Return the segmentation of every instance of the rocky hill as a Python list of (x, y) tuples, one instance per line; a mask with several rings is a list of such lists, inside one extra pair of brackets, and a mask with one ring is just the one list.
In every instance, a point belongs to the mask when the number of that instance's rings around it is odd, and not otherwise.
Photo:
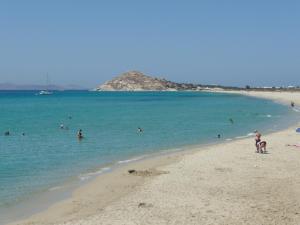
[(138, 71), (131, 71), (122, 74), (115, 78), (110, 81), (108, 81), (96, 88), (97, 91), (166, 91), (189, 90), (195, 90), (199, 87), (197, 85), (189, 84), (184, 84), (168, 81), (164, 79), (155, 78), (150, 76), (145, 75)]

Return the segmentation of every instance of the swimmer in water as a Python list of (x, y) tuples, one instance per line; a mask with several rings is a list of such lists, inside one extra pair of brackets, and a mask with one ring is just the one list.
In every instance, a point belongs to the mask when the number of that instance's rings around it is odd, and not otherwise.
[(9, 130), (8, 132), (7, 130), (4, 134), (5, 136), (9, 136), (10, 134)]
[(141, 132), (139, 133), (143, 132), (143, 129), (142, 128), (138, 127), (138, 132)]
[(234, 122), (232, 118), (231, 117), (229, 120), (231, 123), (232, 125)]
[(292, 100), (291, 105), (292, 108), (293, 106), (294, 108), (295, 104)]
[(80, 129), (77, 134), (78, 139), (82, 139), (83, 137), (82, 130)]
[(217, 138), (219, 138), (220, 140), (221, 136), (220, 133), (219, 135), (218, 133)]
[(64, 124), (60, 124), (60, 129), (64, 129)]

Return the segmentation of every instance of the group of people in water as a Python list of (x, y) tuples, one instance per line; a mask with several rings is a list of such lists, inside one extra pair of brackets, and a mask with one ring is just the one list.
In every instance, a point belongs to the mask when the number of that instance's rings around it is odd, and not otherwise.
[[(229, 118), (229, 122), (232, 124), (234, 124), (234, 120), (231, 118)], [(217, 137), (219, 140), (221, 138), (221, 134), (218, 134)]]
[[(5, 131), (4, 134), (4, 136), (10, 136), (11, 135), (10, 131)], [(23, 131), (22, 136), (25, 136), (25, 133)]]
[[(83, 129), (79, 129), (77, 133), (77, 138), (80, 140), (82, 140), (84, 137), (82, 130)], [(65, 124), (60, 124), (60, 129), (67, 130), (69, 130), (69, 127), (64, 125)], [(68, 116), (68, 119), (71, 120), (72, 118), (72, 116)]]
[[(79, 129), (77, 133), (77, 137), (80, 141), (81, 140), (84, 138), (82, 130), (83, 129)], [(65, 130), (69, 130), (69, 127), (64, 125), (63, 123), (61, 124), (60, 125), (60, 129)], [(68, 119), (71, 120), (72, 118), (72, 116), (68, 116)]]
[[(261, 140), (261, 133), (256, 130), (255, 131), (255, 141), (256, 153), (266, 153), (267, 142)], [(77, 138), (81, 141), (84, 137), (82, 129), (79, 129), (77, 133)], [(63, 129), (68, 130), (69, 128), (63, 124), (60, 124), (60, 129)], [(4, 134), (4, 136), (9, 136), (11, 135), (10, 131), (5, 131)], [(138, 133), (142, 133), (144, 130), (140, 127), (138, 127), (137, 130)], [(232, 125), (234, 122), (232, 118), (231, 119), (230, 117), (229, 121)], [(291, 102), (291, 107), (295, 107), (295, 103), (293, 102)], [(217, 137), (218, 138), (220, 139), (221, 138), (221, 134), (218, 134)], [(67, 118), (72, 119), (71, 115)], [(25, 134), (23, 131), (22, 136), (25, 136)]]
[[(78, 139), (82, 139), (84, 137), (82, 131), (82, 129), (79, 129), (78, 133), (77, 131), (77, 135)], [(11, 132), (9, 131), (5, 131), (4, 134), (4, 136), (10, 136), (11, 134)], [(65, 129), (68, 130), (68, 127), (64, 127), (64, 126), (62, 123), (60, 126), (61, 129)], [(23, 131), (22, 136), (25, 136), (25, 134)]]
[[(79, 129), (77, 133), (77, 137), (80, 141), (81, 140), (84, 138), (82, 130), (83, 129)], [(60, 129), (67, 130), (69, 130), (69, 127), (64, 125), (65, 124), (60, 124)], [(4, 132), (4, 136), (10, 136), (11, 134), (12, 133), (8, 130)], [(140, 128), (138, 128), (140, 133), (141, 132), (144, 131)], [(70, 116), (67, 117), (70, 119), (72, 119), (72, 117)], [(25, 136), (25, 134), (23, 131), (22, 136)]]
[[(261, 133), (256, 130), (255, 131), (255, 141), (256, 153), (266, 153), (267, 142), (261, 140)], [(77, 133), (77, 138), (81, 141), (84, 137), (82, 129), (79, 129)], [(63, 125), (65, 124), (60, 124), (60, 129), (69, 130), (68, 126)], [(10, 131), (5, 131), (4, 134), (4, 136), (9, 136), (11, 135)], [(137, 130), (138, 133), (142, 133), (144, 130), (140, 127), (138, 127)], [(230, 117), (229, 122), (232, 124), (234, 124), (234, 120), (231, 118)], [(291, 105), (292, 108), (295, 107), (295, 103), (292, 101), (290, 105)], [(217, 137), (219, 139), (221, 138), (221, 134), (218, 134)], [(68, 116), (68, 119), (72, 119), (72, 116)], [(25, 136), (25, 134), (23, 131), (22, 136)]]
[[(79, 129), (77, 133), (77, 138), (80, 140), (82, 140), (84, 137), (82, 129)], [(70, 130), (69, 129), (69, 128), (63, 124), (60, 124), (60, 129)], [(10, 134), (10, 131), (5, 131), (4, 134), (4, 136), (10, 136), (11, 132)], [(139, 133), (142, 133), (143, 131), (144, 130), (140, 127), (138, 127), (137, 130)], [(25, 136), (25, 133), (22, 133), (22, 136)]]

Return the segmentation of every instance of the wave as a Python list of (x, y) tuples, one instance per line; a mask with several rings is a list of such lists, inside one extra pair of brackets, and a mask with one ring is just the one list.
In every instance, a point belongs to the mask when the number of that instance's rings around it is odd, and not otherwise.
[(88, 173), (86, 174), (79, 175), (79, 179), (82, 181), (88, 180), (89, 179), (94, 176), (99, 175), (112, 169), (109, 167), (104, 167), (97, 171)]
[(292, 108), (295, 112), (300, 112), (300, 108), (294, 108), (296, 107)]
[(49, 191), (53, 191), (58, 190), (64, 187), (62, 186), (55, 186), (51, 188), (49, 188)]
[(255, 133), (253, 132), (248, 133), (247, 135), (237, 136), (233, 138), (228, 138), (224, 140), (228, 141), (232, 141), (234, 139), (241, 139), (249, 137), (255, 136)]
[(261, 115), (261, 117), (265, 117), (270, 118), (273, 116), (270, 114), (264, 114), (266, 115)]
[(146, 156), (140, 156), (142, 157), (138, 157), (126, 160), (121, 160), (116, 163), (120, 164), (129, 163), (131, 162), (140, 160), (144, 158)]
[(241, 139), (249, 137), (249, 135), (245, 135), (243, 136), (238, 136), (234, 138), (236, 139)]
[[(84, 174), (79, 175), (78, 178), (82, 181), (88, 180), (89, 179), (94, 176), (98, 175), (103, 174), (103, 173), (111, 170), (111, 167), (104, 167), (97, 171)], [(126, 160), (121, 160), (116, 163), (118, 164), (123, 164), (128, 163), (139, 160), (145, 157), (146, 156), (141, 156), (143, 157), (138, 157)]]
[(258, 117), (270, 118), (274, 116), (270, 114), (260, 114), (262, 115), (258, 115)]

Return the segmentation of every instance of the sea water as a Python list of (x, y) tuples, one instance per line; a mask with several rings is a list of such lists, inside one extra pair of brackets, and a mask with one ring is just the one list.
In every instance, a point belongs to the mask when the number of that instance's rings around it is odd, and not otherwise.
[[(171, 149), (179, 149), (188, 145), (204, 144), (247, 136), (252, 134), (255, 129), (264, 131), (275, 130), (283, 124), (288, 125), (287, 118), (294, 118), (295, 112), (285, 106), (266, 100), (248, 97), (240, 95), (197, 92), (100, 92), (76, 91), (56, 92), (52, 95), (44, 96), (38, 95), (33, 91), (1, 91), (0, 96), (0, 216), (1, 210), (26, 201), (37, 193), (41, 193), (54, 190), (65, 182), (72, 179), (85, 180), (92, 174), (96, 174), (110, 169), (110, 165), (118, 163), (125, 163), (143, 156)], [(78, 140), (76, 132), (81, 128), (84, 136), (83, 140)], [(9, 137), (4, 135), (4, 131), (10, 131)], [(219, 133), (221, 138), (216, 138)], [(64, 129), (60, 127), (63, 123)], [(138, 128), (142, 129), (141, 133)]]

